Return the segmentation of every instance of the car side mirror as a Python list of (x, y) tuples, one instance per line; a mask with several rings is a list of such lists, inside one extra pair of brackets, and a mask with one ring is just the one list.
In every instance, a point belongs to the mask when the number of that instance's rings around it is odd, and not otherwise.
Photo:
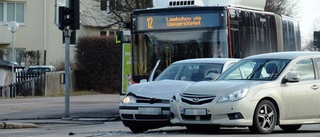
[(285, 79), (285, 82), (291, 82), (291, 83), (295, 82), (299, 82), (300, 78), (300, 75), (295, 73), (288, 73), (284, 79)]

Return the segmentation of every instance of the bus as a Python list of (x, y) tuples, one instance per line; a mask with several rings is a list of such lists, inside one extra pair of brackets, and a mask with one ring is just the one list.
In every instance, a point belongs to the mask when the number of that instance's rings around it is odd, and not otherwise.
[(243, 58), (251, 55), (270, 52), (291, 51), (301, 50), (301, 44), (299, 23), (288, 17), (270, 12), (264, 11), (265, 0), (222, 0), (218, 1), (214, 0), (153, 0), (153, 7), (148, 9), (139, 9), (132, 11), (131, 20), (131, 76), (132, 83), (138, 83), (142, 79), (148, 79), (155, 65), (160, 61), (158, 73), (174, 62), (179, 60), (193, 58), (209, 58), (213, 57), (222, 58)]

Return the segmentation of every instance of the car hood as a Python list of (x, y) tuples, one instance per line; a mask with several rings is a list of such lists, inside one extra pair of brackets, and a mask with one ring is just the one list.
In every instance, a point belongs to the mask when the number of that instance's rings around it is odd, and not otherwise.
[(134, 85), (129, 86), (128, 91), (133, 93), (138, 96), (151, 98), (166, 99), (171, 99), (173, 95), (174, 95), (183, 88), (184, 88), (190, 85), (195, 82), (187, 81), (169, 80), (163, 80), (159, 81), (155, 81), (137, 84), (132, 84)]
[(240, 90), (244, 88), (249, 88), (253, 86), (269, 82), (271, 81), (261, 81), (243, 80), (219, 80), (217, 81), (205, 81), (194, 83), (184, 90), (183, 89), (182, 93), (190, 94), (207, 95), (209, 95), (220, 96), (231, 93), (235, 91)]

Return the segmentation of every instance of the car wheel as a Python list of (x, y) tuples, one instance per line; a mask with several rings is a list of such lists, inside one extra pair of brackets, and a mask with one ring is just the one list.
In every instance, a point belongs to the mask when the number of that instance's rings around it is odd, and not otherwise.
[(294, 132), (298, 130), (302, 125), (279, 125), (279, 127), (283, 130), (287, 132)]
[(220, 127), (216, 125), (186, 125), (187, 130), (191, 132), (198, 133), (215, 133), (219, 131)]
[(129, 127), (132, 132), (135, 133), (142, 133), (148, 130), (147, 128), (139, 127)]
[(252, 127), (249, 127), (249, 128), (252, 132), (266, 134), (270, 133), (274, 130), (277, 120), (277, 110), (276, 110), (274, 105), (271, 101), (267, 100), (263, 100), (258, 104), (254, 113), (253, 122), (253, 123)]

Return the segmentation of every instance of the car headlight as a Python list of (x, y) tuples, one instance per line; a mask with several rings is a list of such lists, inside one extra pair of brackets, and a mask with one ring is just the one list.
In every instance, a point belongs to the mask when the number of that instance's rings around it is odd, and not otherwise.
[(136, 103), (136, 98), (135, 97), (130, 95), (131, 96), (127, 96), (123, 98), (122, 103), (127, 104)]
[(249, 90), (249, 88), (244, 88), (244, 89), (233, 92), (233, 93), (222, 96), (221, 96), (217, 102), (219, 103), (223, 102), (236, 101), (241, 99), (246, 96)]

